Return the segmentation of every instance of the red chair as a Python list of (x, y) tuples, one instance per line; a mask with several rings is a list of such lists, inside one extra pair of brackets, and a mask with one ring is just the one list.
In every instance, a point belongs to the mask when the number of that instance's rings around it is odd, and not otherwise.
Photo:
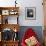
[[(21, 46), (27, 46), (25, 42), (25, 40), (33, 36), (37, 39), (37, 36), (35, 32), (30, 28), (28, 28), (25, 33), (24, 37), (22, 39)], [(41, 46), (40, 42), (37, 40), (38, 41), (36, 45), (34, 46)]]

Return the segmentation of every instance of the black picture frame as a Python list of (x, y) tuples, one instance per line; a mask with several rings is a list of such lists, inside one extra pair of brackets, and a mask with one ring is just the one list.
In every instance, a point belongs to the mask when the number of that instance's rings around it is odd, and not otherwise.
[(35, 20), (36, 18), (36, 8), (34, 7), (26, 7), (25, 10), (25, 18), (31, 20)]

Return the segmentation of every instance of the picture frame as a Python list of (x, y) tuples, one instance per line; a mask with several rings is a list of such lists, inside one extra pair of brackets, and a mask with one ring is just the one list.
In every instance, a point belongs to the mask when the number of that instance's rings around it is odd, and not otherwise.
[(9, 10), (2, 10), (2, 15), (9, 15)]
[(25, 10), (25, 18), (31, 20), (35, 20), (36, 18), (36, 8), (34, 7), (26, 7)]

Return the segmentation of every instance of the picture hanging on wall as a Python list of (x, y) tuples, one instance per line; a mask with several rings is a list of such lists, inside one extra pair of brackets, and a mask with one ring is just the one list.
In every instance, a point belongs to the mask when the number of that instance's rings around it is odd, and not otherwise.
[(34, 7), (26, 7), (25, 10), (25, 16), (26, 14), (25, 18), (31, 20), (35, 20), (36, 18), (36, 8)]

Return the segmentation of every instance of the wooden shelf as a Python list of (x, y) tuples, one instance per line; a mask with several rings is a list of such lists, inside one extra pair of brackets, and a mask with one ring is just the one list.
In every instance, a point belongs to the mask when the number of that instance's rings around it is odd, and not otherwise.
[(4, 41), (6, 42), (1, 42), (0, 46), (1, 45), (6, 46), (18, 46), (18, 41)]
[[(17, 42), (16, 39), (15, 39), (15, 41), (12, 40), (15, 38), (15, 33), (18, 33), (19, 29), (20, 29), (19, 24), (18, 24), (18, 17), (19, 17), (19, 7), (0, 7), (0, 20), (1, 20), (1, 24), (0, 23), (1, 41), (0, 41), (0, 46), (18, 46), (18, 42), (20, 41), (17, 39)], [(14, 34), (14, 36), (13, 39), (10, 39), (8, 42), (7, 40), (6, 41), (4, 39), (2, 39), (3, 37), (2, 37), (2, 33), (5, 33), (3, 32), (4, 31), (4, 29), (12, 29), (10, 31), (14, 31), (14, 33), (12, 35)], [(9, 17), (9, 16), (14, 16), (15, 17), (17, 16), (15, 23), (17, 21), (17, 23), (14, 24), (10, 24), (8, 23), (8, 18), (7, 17)], [(16, 38), (18, 38), (17, 34), (16, 34)], [(12, 37), (9, 37), (12, 38)], [(5, 19), (6, 18), (6, 19)], [(10, 20), (11, 21), (11, 20)], [(4, 35), (4, 34), (3, 35)], [(7, 34), (8, 35), (8, 34)], [(11, 36), (11, 35), (10, 36)]]
[[(4, 41), (3, 42), (7, 43), (11, 42), (9, 43), (15, 42), (19, 42), (19, 40), (14, 40), (16, 41), (9, 40), (11, 41)], [(2, 41), (1, 41), (1, 42), (2, 42)]]
[(11, 29), (14, 31), (15, 28), (18, 32), (19, 30), (19, 25), (17, 24), (0, 24), (1, 31), (6, 28), (10, 28)]
[(4, 10), (3, 9), (5, 10), (6, 9), (16, 9), (16, 10), (20, 7), (0, 7), (0, 9)]

